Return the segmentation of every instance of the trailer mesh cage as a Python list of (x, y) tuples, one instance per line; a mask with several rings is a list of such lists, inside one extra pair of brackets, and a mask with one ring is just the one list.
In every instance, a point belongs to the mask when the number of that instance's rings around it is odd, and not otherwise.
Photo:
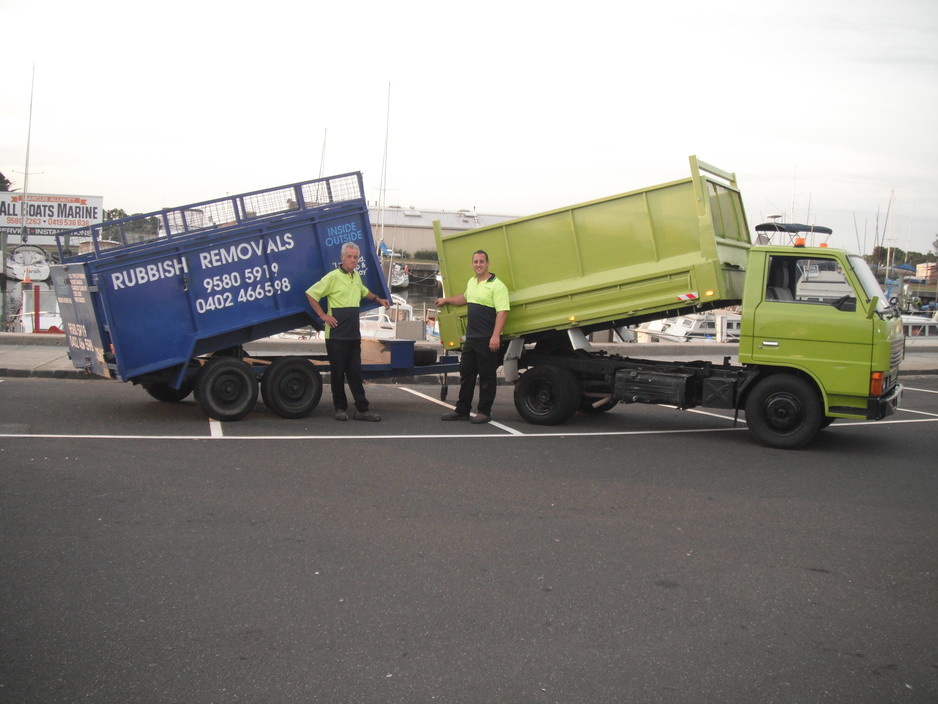
[(61, 232), (56, 237), (61, 261), (94, 258), (111, 255), (158, 239), (185, 237), (236, 225), (324, 207), (339, 203), (363, 198), (362, 174), (356, 172), (267, 189), (105, 222), (90, 227)]

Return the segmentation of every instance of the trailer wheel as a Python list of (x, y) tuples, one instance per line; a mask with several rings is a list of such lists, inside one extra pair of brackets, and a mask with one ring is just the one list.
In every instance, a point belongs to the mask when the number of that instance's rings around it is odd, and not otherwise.
[(261, 378), (261, 393), (264, 403), (275, 413), (283, 418), (294, 419), (306, 417), (317, 407), (322, 395), (323, 385), (320, 373), (309, 361), (301, 357), (283, 357), (274, 361)]
[(144, 390), (153, 398), (161, 402), (174, 403), (180, 402), (186, 398), (192, 393), (193, 389), (192, 383), (188, 381), (184, 381), (178, 390), (166, 382), (157, 382), (150, 384), (144, 385)]
[(214, 357), (208, 359), (197, 377), (196, 392), (199, 403), (205, 413), (211, 418), (222, 421), (232, 421), (241, 419), (251, 411), (256, 403), (258, 395), (258, 387), (257, 380), (250, 366), (245, 362), (230, 358)]
[(570, 370), (562, 367), (545, 365), (531, 368), (523, 374), (515, 385), (514, 396), (515, 407), (525, 421), (538, 425), (554, 425), (566, 421), (577, 412), (581, 396), (580, 382)]
[(788, 374), (775, 374), (764, 379), (757, 384), (748, 397), (745, 407), (746, 420), (749, 427), (764, 445), (781, 449), (799, 449), (813, 439), (821, 427), (822, 417), (820, 398), (812, 385), (802, 378)]

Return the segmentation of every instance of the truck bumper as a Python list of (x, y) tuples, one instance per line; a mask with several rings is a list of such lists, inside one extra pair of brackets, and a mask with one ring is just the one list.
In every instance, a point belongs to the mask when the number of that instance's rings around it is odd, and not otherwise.
[(901, 384), (897, 383), (884, 396), (873, 398), (869, 398), (867, 408), (867, 418), (873, 420), (879, 420), (894, 413), (899, 406), (901, 399), (903, 388)]

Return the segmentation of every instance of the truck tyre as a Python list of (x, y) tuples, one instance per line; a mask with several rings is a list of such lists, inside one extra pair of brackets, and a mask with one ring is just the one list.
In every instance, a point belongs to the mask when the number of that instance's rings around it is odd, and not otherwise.
[(537, 425), (552, 425), (563, 423), (575, 414), (578, 408), (582, 392), (580, 382), (571, 371), (563, 367), (545, 365), (531, 368), (523, 374), (515, 385), (514, 400), (517, 411), (525, 421)]
[(315, 409), (321, 398), (323, 387), (321, 374), (310, 362), (301, 357), (281, 357), (271, 364), (261, 379), (261, 394), (265, 405), (282, 418), (294, 419), (306, 417)]
[(174, 388), (168, 382), (158, 382), (144, 385), (144, 390), (153, 398), (161, 402), (174, 403), (180, 402), (186, 398), (192, 393), (193, 389), (192, 383), (185, 379), (179, 389)]
[(196, 392), (199, 403), (205, 413), (211, 418), (221, 421), (232, 421), (241, 419), (251, 411), (256, 403), (258, 395), (258, 387), (257, 380), (250, 366), (245, 362), (230, 358), (214, 357), (208, 359), (197, 377)]
[(746, 401), (745, 410), (747, 424), (761, 442), (768, 446), (781, 449), (799, 449), (812, 440), (820, 429), (822, 417), (821, 403), (817, 391), (809, 382), (800, 377), (785, 373), (768, 376), (757, 384)]

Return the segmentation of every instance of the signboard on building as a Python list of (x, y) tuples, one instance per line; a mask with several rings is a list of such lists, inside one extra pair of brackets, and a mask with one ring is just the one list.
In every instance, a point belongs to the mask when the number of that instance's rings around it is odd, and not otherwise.
[(85, 227), (103, 222), (104, 213), (102, 196), (60, 195), (30, 193), (26, 195), (19, 192), (0, 192), (0, 232), (8, 235), (8, 241), (12, 244), (19, 243), (24, 224), (30, 242), (34, 244), (52, 244), (52, 236), (62, 231)]

